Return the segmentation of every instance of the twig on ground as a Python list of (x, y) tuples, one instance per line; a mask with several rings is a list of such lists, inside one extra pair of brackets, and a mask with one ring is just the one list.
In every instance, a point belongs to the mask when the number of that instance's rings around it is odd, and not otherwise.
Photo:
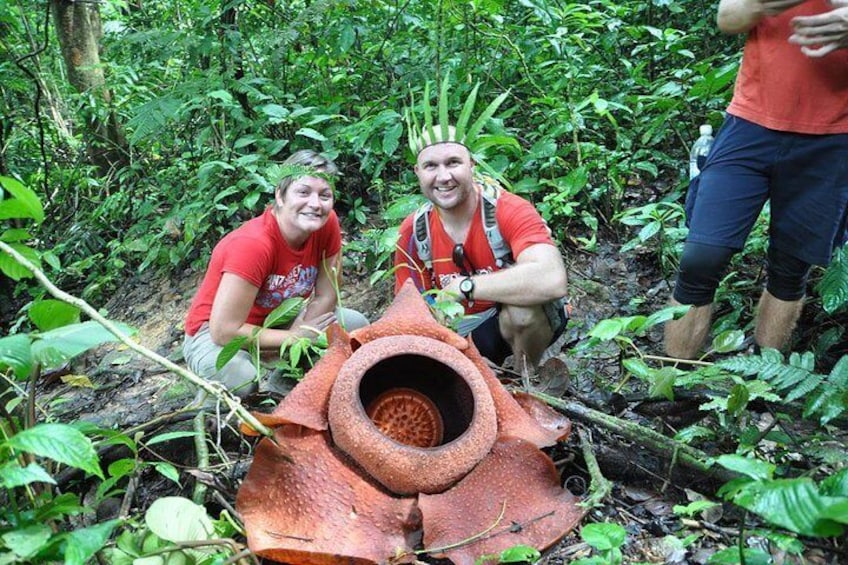
[(128, 481), (125, 493), (119, 510), (118, 517), (121, 519), (125, 519), (129, 516), (129, 512), (139, 481), (138, 475), (132, 475)]
[(241, 403), (219, 384), (208, 381), (181, 367), (164, 357), (132, 340), (112, 322), (104, 317), (95, 309), (85, 301), (69, 294), (56, 287), (39, 268), (6, 243), (0, 241), (0, 250), (11, 255), (13, 259), (33, 274), (38, 281), (45, 287), (50, 294), (59, 300), (78, 307), (92, 319), (100, 324), (132, 350), (164, 367), (195, 385), (226, 404), (228, 408), (237, 414), (241, 420), (261, 434), (269, 437), (273, 435), (271, 431), (257, 420)]
[[(193, 424), (195, 435), (194, 439), (197, 461), (197, 467), (200, 471), (204, 471), (208, 470), (209, 462), (209, 451), (206, 442), (205, 417), (205, 410), (200, 410), (194, 418)], [(196, 504), (203, 504), (207, 490), (207, 486), (201, 481), (195, 479), (195, 484), (192, 499)]]
[(587, 469), (591, 477), (590, 494), (582, 503), (585, 508), (592, 508), (601, 504), (605, 498), (609, 495), (612, 489), (612, 483), (603, 476), (593, 452), (593, 449), (590, 434), (581, 428), (577, 430), (581, 441), (582, 450)]

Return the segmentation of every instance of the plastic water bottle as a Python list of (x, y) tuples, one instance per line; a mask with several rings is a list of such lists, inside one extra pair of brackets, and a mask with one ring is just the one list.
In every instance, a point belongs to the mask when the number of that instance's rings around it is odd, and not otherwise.
[(714, 140), (713, 135), (713, 130), (711, 125), (706, 124), (700, 126), (699, 130), (700, 136), (692, 146), (690, 154), (689, 171), (689, 176), (690, 180), (694, 178), (700, 174), (701, 169), (704, 165), (712, 144)]

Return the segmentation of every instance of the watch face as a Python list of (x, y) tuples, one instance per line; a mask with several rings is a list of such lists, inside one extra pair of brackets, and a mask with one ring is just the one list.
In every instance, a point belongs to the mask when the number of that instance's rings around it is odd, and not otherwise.
[(469, 278), (468, 278), (461, 281), (459, 286), (459, 290), (464, 293), (469, 293), (473, 290), (474, 286), (473, 281)]

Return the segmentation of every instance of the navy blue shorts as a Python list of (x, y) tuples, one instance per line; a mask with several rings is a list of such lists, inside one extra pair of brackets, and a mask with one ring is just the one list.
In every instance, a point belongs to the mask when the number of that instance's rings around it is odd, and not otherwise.
[(830, 261), (834, 248), (843, 243), (848, 225), (848, 134), (812, 135), (784, 132), (769, 129), (729, 114), (718, 134), (700, 175), (691, 181), (686, 200), (687, 224), (690, 228), (687, 241), (741, 250), (766, 200), (771, 200), (770, 245), (811, 264), (825, 265)]

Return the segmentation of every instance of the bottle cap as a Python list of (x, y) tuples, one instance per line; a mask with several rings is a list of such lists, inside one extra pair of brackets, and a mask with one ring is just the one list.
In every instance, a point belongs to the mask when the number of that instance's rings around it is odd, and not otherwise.
[(701, 136), (711, 135), (713, 134), (713, 130), (712, 126), (708, 124), (700, 125), (699, 132)]

